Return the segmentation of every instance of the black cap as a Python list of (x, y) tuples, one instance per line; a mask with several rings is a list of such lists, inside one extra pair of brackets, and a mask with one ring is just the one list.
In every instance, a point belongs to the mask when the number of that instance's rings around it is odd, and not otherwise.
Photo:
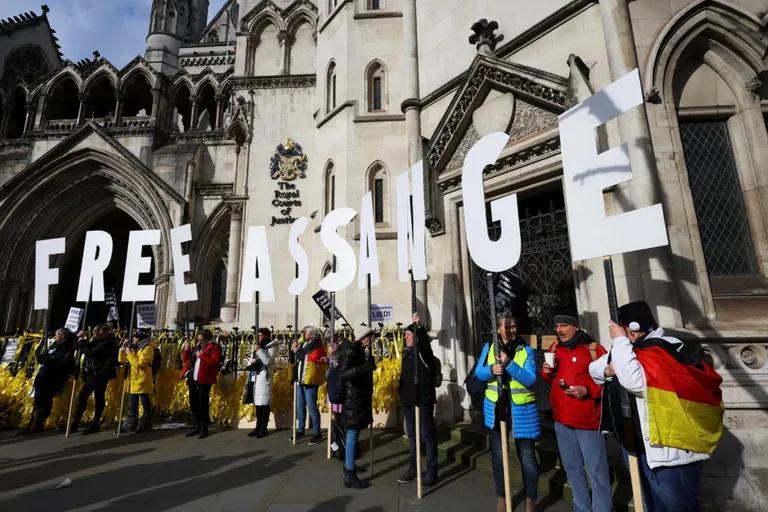
[(618, 319), (620, 324), (635, 332), (649, 332), (655, 330), (658, 326), (650, 307), (645, 301), (635, 301), (621, 306), (618, 311)]
[(560, 308), (562, 309), (557, 310), (553, 318), (553, 323), (556, 324), (560, 323), (574, 326), (579, 328), (580, 324), (578, 317), (578, 312), (572, 309)]

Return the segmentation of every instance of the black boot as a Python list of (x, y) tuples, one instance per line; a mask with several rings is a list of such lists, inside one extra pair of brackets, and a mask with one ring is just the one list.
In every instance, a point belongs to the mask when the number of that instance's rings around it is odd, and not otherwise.
[(201, 427), (200, 432), (198, 436), (198, 439), (203, 439), (207, 437), (208, 437), (209, 433), (208, 432), (208, 428), (207, 424), (203, 424)]
[(197, 436), (200, 432), (200, 426), (198, 423), (194, 423), (194, 427), (191, 431), (186, 433), (184, 437), (192, 437)]
[(350, 471), (345, 468), (344, 471), (344, 478), (343, 482), (345, 488), (350, 488), (361, 489), (369, 487), (370, 483), (366, 480), (360, 480), (357, 476), (355, 471)]
[(147, 418), (140, 418), (137, 426), (136, 431), (137, 434), (141, 434), (151, 430), (151, 421)]
[(260, 432), (260, 431), (259, 427), (256, 427), (249, 432), (247, 434), (248, 437), (257, 437)]
[(87, 427), (83, 430), (82, 435), (87, 435), (100, 432), (100, 428), (99, 424), (94, 421)]

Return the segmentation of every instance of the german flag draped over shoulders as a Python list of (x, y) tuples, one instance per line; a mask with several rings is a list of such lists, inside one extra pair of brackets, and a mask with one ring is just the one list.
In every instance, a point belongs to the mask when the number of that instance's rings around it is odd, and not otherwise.
[(715, 449), (722, 432), (724, 410), (721, 387), (722, 378), (709, 364), (690, 360), (676, 350), (683, 347), (657, 338), (635, 345), (635, 353), (644, 370), (647, 387), (646, 396), (650, 442), (655, 445), (667, 446), (699, 453), (711, 454)]

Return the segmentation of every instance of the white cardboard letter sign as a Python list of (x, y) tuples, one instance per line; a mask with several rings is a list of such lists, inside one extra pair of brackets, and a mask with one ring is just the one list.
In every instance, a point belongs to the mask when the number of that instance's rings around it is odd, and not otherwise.
[(130, 231), (129, 237), (122, 295), (122, 302), (154, 301), (155, 295), (155, 285), (139, 285), (139, 276), (143, 273), (148, 273), (151, 269), (152, 257), (142, 257), (143, 247), (149, 245), (156, 245), (160, 243), (161, 234), (160, 230), (144, 230), (140, 231)]
[(632, 175), (627, 144), (622, 145), (598, 154), (595, 129), (606, 122), (642, 104), (643, 98), (638, 71), (634, 70), (563, 114), (559, 118), (564, 188), (567, 212), (571, 254), (574, 261), (667, 245), (668, 241), (662, 207), (658, 204), (611, 216), (606, 217), (603, 199), (603, 189), (630, 180)]
[[(399, 280), (404, 282), (410, 279), (408, 272), (409, 268), (412, 268), (413, 279), (418, 281), (427, 279), (426, 264), (425, 234), (425, 211), (423, 180), (423, 161), (419, 161), (410, 170), (403, 173), (398, 177), (396, 185), (397, 195), (397, 240), (398, 270)], [(409, 265), (409, 251), (411, 256), (411, 260)]]
[(76, 300), (83, 303), (90, 299), (97, 302), (104, 301), (104, 278), (103, 274), (109, 265), (113, 248), (113, 240), (109, 233), (102, 231), (87, 231), (86, 235)]
[(356, 268), (356, 262), (354, 250), (345, 239), (336, 232), (338, 228), (347, 224), (355, 217), (356, 213), (354, 209), (347, 207), (334, 209), (327, 214), (321, 226), (320, 237), (325, 248), (337, 258), (336, 270), (331, 272), (319, 282), (320, 288), (330, 292), (336, 292), (342, 290), (351, 284), (354, 279)]
[(379, 268), (374, 219), (373, 210), (372, 193), (368, 192), (363, 197), (361, 206), (360, 227), (360, 239), (358, 269), (358, 289), (364, 289), (367, 285), (367, 281), (366, 277), (370, 275), (371, 287), (378, 286), (380, 282)]
[(303, 234), (310, 221), (305, 217), (301, 217), (292, 223), (289, 234), (289, 251), (298, 268), (298, 273), (295, 278), (289, 285), (288, 292), (292, 295), (297, 296), (302, 294), (305, 290), (307, 286), (309, 277), (309, 268), (308, 257), (304, 249), (299, 242), (298, 237)]
[(243, 261), (241, 285), (239, 303), (253, 303), (255, 292), (259, 292), (259, 302), (274, 302), (274, 287), (265, 226), (249, 226), (244, 260)]
[(480, 267), (491, 272), (502, 272), (516, 265), (519, 260), (521, 252), (521, 238), (516, 193), (493, 201), (490, 205), (491, 219), (501, 223), (501, 237), (496, 241), (490, 240), (487, 228), (485, 199), (483, 185), (483, 169), (496, 161), (509, 138), (506, 133), (496, 132), (485, 136), (471, 148), (465, 159), (462, 175), (462, 191), (464, 202), (464, 215), (468, 250), (473, 261)]
[(182, 243), (192, 240), (191, 226), (190, 223), (171, 229), (170, 233), (171, 245), (174, 269), (174, 279), (177, 302), (197, 301), (197, 291), (195, 283), (186, 284), (184, 278), (184, 273), (190, 270), (189, 254), (182, 254)]
[(65, 238), (59, 238), (55, 239), (42, 240), (36, 241), (35, 260), (35, 283), (34, 306), (35, 310), (48, 309), (48, 297), (49, 285), (58, 284), (59, 278), (59, 268), (49, 268), (49, 256), (56, 254), (61, 254), (65, 252)]

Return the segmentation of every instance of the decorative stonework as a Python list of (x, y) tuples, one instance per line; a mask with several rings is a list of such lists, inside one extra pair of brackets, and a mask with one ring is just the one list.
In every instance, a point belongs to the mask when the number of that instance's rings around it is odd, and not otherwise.
[(480, 53), (491, 54), (495, 51), (497, 44), (504, 39), (504, 35), (496, 35), (495, 31), (500, 27), (496, 21), (489, 21), (483, 18), (473, 24), (471, 27), (473, 34), (469, 36), (469, 43), (475, 45)]
[(760, 91), (762, 87), (762, 81), (760, 77), (756, 76), (749, 80), (745, 83), (745, 87), (746, 91), (754, 97), (758, 99)]
[(481, 56), (476, 68), (471, 74), (462, 90), (458, 93), (450, 109), (436, 131), (426, 155), (427, 161), (432, 168), (441, 171), (446, 167), (440, 164), (446, 160), (445, 154), (457, 133), (463, 126), (468, 125), (467, 118), (477, 105), (477, 97), (489, 81), (500, 90), (507, 90), (513, 93), (519, 102), (522, 98), (536, 100), (541, 106), (536, 109), (545, 112), (549, 111), (547, 118), (552, 118), (565, 110), (567, 98), (564, 78), (562, 88), (545, 85), (528, 77), (510, 70), (502, 69), (491, 64), (492, 60)]
[(291, 88), (304, 88), (316, 86), (316, 74), (306, 74), (304, 75), (277, 75), (261, 77), (242, 77), (230, 79), (230, 82), (234, 88), (239, 90), (262, 89)]
[(196, 195), (203, 197), (221, 197), (231, 195), (234, 189), (234, 184), (230, 183), (224, 183), (220, 184), (198, 184), (195, 188)]
[(557, 126), (557, 114), (549, 112), (523, 100), (518, 99), (515, 103), (514, 116), (513, 123), (509, 133), (511, 141), (516, 141), (524, 138), (528, 136)]
[(276, 151), (271, 158), (270, 165), (270, 175), (272, 179), (277, 179), (287, 181), (292, 181), (298, 178), (306, 178), (306, 173), (308, 166), (308, 157), (304, 154), (302, 146), (290, 138), (286, 138), (283, 142), (276, 147)]
[(235, 57), (234, 53), (229, 55), (198, 56), (182, 57), (178, 60), (181, 67), (186, 67), (224, 66), (234, 66), (235, 62)]
[(467, 130), (462, 140), (459, 144), (445, 168), (447, 170), (458, 168), (463, 166), (464, 160), (467, 154), (471, 148), (480, 138), (474, 126), (475, 125), (470, 125)]
[[(499, 160), (494, 164), (487, 166), (483, 172), (483, 178), (488, 179), (504, 173), (509, 172), (523, 166), (539, 160), (559, 153), (560, 149), (560, 142), (559, 137), (556, 137), (529, 147)], [(461, 172), (449, 178), (439, 181), (438, 186), (444, 195), (457, 190), (461, 187)]]
[(432, 237), (437, 236), (445, 234), (445, 227), (439, 219), (435, 217), (432, 217), (426, 220), (426, 226)]

